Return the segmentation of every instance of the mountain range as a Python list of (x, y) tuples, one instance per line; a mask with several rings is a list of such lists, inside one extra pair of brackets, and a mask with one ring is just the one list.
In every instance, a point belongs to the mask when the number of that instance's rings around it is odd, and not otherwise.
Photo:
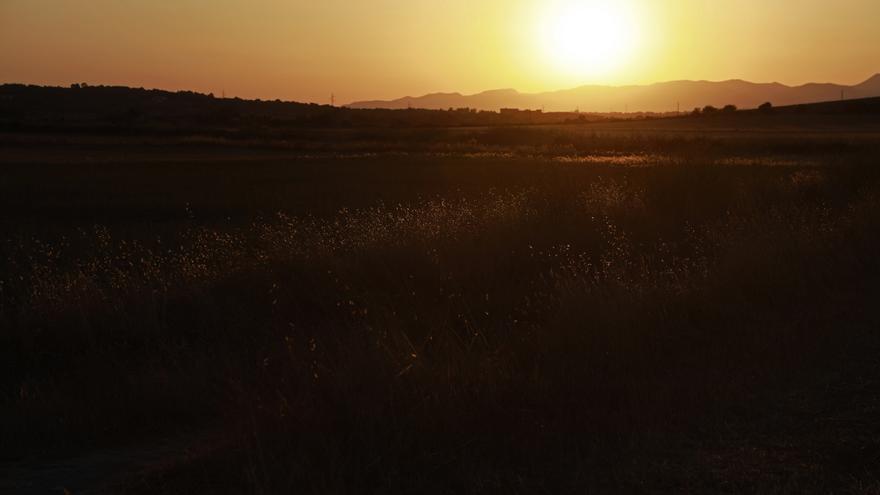
[(655, 112), (686, 111), (707, 105), (720, 106), (732, 104), (740, 108), (752, 108), (769, 101), (775, 106), (880, 96), (880, 74), (876, 74), (862, 83), (851, 86), (828, 83), (810, 83), (798, 86), (790, 86), (779, 83), (756, 83), (740, 80), (714, 81), (673, 81), (648, 85), (614, 86), (587, 85), (571, 89), (539, 93), (522, 93), (512, 89), (493, 90), (471, 95), (456, 93), (435, 93), (417, 97), (406, 97), (394, 100), (361, 101), (346, 105), (351, 108), (366, 109), (370, 108), (393, 109), (419, 108), (427, 109), (469, 108), (481, 110), (497, 111), (503, 108), (513, 108), (565, 112), (577, 110), (584, 112)]

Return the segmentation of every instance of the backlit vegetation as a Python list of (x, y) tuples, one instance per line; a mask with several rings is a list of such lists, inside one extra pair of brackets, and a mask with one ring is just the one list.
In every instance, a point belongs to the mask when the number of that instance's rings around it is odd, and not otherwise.
[[(880, 239), (880, 176), (863, 142), (763, 138), (749, 143), (676, 138), (608, 137), (601, 148), (611, 159), (590, 158), (588, 136), (577, 154), (561, 140), (545, 144), (556, 153), (524, 153), (505, 144), (547, 140), (516, 128), (481, 135), (492, 156), (376, 155), (370, 160), (400, 174), (347, 189), (340, 178), (332, 212), (286, 202), (270, 213), (267, 204), (234, 219), (210, 209), (212, 198), (187, 192), (185, 177), (153, 188), (165, 193), (162, 214), (143, 213), (135, 184), (125, 193), (95, 185), (119, 214), (97, 223), (78, 220), (58, 229), (21, 220), (0, 239), (0, 360), (3, 364), (0, 418), (2, 454), (11, 458), (185, 430), (223, 437), (223, 446), (193, 464), (128, 486), (130, 491), (215, 489), (234, 493), (459, 492), (548, 492), (640, 487), (661, 483), (710, 489), (721, 483), (709, 469), (677, 454), (691, 437), (710, 450), (732, 408), (757, 403), (830, 366), (842, 354), (862, 345), (874, 313)], [(252, 166), (248, 180), (278, 181), (296, 161), (276, 166)], [(813, 488), (854, 475), (815, 469), (796, 481)], [(328, 158), (308, 173), (328, 182), (345, 160)], [(416, 180), (428, 174), (453, 176), (439, 191)], [(29, 171), (15, 169), (6, 178), (26, 185)], [(47, 218), (62, 213), (55, 205), (33, 206)], [(841, 312), (840, 299), (864, 311)], [(348, 190), (392, 200), (371, 202)], [(72, 198), (69, 209), (90, 200)]]

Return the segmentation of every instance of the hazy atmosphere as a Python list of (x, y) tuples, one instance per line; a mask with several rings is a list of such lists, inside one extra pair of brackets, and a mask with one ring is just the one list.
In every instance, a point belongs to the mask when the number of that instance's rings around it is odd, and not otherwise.
[[(58, 85), (80, 82), (189, 90), (240, 97), (327, 103), (334, 92), (338, 103), (448, 91), (471, 93), (505, 87), (531, 92), (569, 88), (584, 84), (641, 84), (679, 79), (710, 80), (740, 79), (791, 84), (811, 82), (859, 83), (874, 73), (880, 58), (880, 2), (873, 0), (624, 0), (613, 2), (558, 0), (379, 0), (367, 2), (336, 0), (305, 2), (282, 0), (179, 0), (172, 2), (132, 0), (1, 0), (0, 5), (0, 81)], [(568, 33), (566, 25), (581, 16), (601, 20), (587, 30), (596, 33), (604, 54), (584, 56), (590, 64), (578, 64), (571, 45), (594, 36)]]
[(880, 0), (0, 0), (0, 495), (496, 495), (671, 494), (880, 495), (880, 39)]

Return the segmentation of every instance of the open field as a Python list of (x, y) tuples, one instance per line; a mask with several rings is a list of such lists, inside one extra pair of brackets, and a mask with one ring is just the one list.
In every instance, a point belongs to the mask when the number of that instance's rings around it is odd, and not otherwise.
[[(436, 129), (307, 130), (250, 140), (213, 136), (127, 136), (7, 133), (0, 140), (0, 492), (39, 493), (64, 487), (75, 493), (110, 483), (112, 493), (828, 493), (880, 493), (880, 306), (880, 128), (875, 117), (743, 116), (570, 126)], [(124, 452), (132, 464), (101, 462), (102, 452)], [(49, 467), (67, 458), (78, 474)]]

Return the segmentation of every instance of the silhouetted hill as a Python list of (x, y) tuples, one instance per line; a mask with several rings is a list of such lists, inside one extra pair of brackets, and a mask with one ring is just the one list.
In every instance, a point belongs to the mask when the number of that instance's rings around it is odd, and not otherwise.
[[(237, 98), (222, 98), (186, 91), (173, 92), (138, 88), (74, 85), (68, 88), (13, 84), (0, 85), (0, 130), (54, 130), (75, 131), (180, 133), (209, 131), (261, 135), (281, 133), (288, 129), (334, 127), (441, 127), (564, 123), (568, 121), (586, 122), (604, 120), (608, 116), (565, 113), (521, 112), (500, 113), (461, 108), (450, 111), (426, 110), (362, 110), (322, 105), (280, 101), (245, 100)], [(502, 101), (509, 91), (497, 91), (493, 101)], [(448, 98), (456, 95), (438, 95), (437, 98)]]
[(862, 83), (854, 87), (860, 92), (873, 93), (880, 92), (880, 72)]
[[(499, 112), (462, 108), (443, 110), (413, 109), (356, 109), (293, 102), (227, 99), (187, 91), (175, 92), (137, 88), (92, 86), (64, 88), (9, 84), (0, 86), (0, 131), (145, 135), (199, 135), (241, 139), (284, 139), (303, 130), (331, 128), (409, 128), (486, 127), (512, 125), (578, 124), (658, 119), (678, 116), (674, 113), (658, 114), (643, 113), (617, 114), (530, 111), (507, 109)], [(772, 112), (717, 112), (713, 115), (700, 115), (700, 125), (767, 126), (793, 123), (790, 114), (797, 113), (796, 123), (807, 125), (811, 122), (823, 125), (829, 124), (828, 115), (839, 115), (850, 123), (874, 120), (880, 115), (880, 98), (839, 100), (839, 94), (836, 101), (773, 108)], [(651, 90), (656, 94), (686, 85), (688, 91), (705, 95), (713, 83), (689, 82), (654, 85)], [(525, 96), (512, 90), (501, 90), (489, 93), (488, 100), (496, 101)], [(859, 91), (868, 92), (880, 85), (880, 76), (861, 84)], [(812, 85), (807, 88), (818, 98), (830, 90), (823, 85)], [(438, 94), (430, 96), (435, 102), (462, 96), (455, 94)], [(750, 84), (740, 81), (723, 83), (733, 89)], [(779, 90), (775, 85), (764, 85), (768, 91)], [(679, 121), (693, 122), (684, 114)], [(564, 99), (567, 92), (560, 92), (556, 98)], [(757, 104), (742, 109), (757, 109)]]
[(768, 100), (778, 106), (836, 100), (840, 100), (842, 94), (847, 99), (880, 96), (880, 73), (860, 84), (853, 86), (811, 83), (799, 86), (788, 86), (778, 83), (756, 83), (740, 80), (731, 80), (718, 82), (702, 81), (674, 81), (642, 86), (586, 86), (565, 90), (532, 94), (519, 92), (510, 89), (489, 91), (473, 95), (462, 95), (458, 93), (439, 93), (416, 97), (409, 97), (388, 101), (366, 101), (349, 104), (349, 108), (373, 108), (396, 109), (411, 108), (440, 109), (465, 107), (496, 111), (502, 108), (542, 109), (548, 111), (617, 112), (625, 111), (662, 112), (674, 111), (680, 106), (682, 111), (708, 105), (721, 106), (732, 104), (742, 108), (753, 108)]

